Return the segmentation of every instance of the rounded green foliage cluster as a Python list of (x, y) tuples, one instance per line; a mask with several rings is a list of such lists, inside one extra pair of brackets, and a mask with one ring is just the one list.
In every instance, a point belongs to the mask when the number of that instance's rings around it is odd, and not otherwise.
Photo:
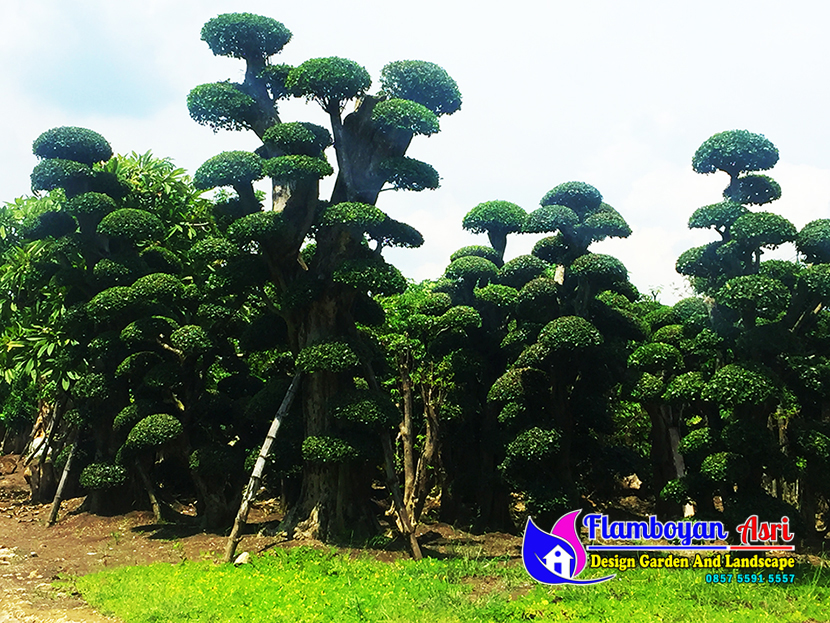
[(354, 446), (345, 440), (334, 436), (310, 436), (305, 438), (302, 444), (302, 453), (303, 457), (306, 461), (323, 463), (334, 463), (343, 462), (358, 458), (360, 453)]
[(737, 218), (730, 230), (736, 241), (750, 248), (755, 248), (761, 246), (775, 248), (781, 244), (795, 240), (797, 232), (795, 226), (786, 219), (777, 214), (766, 212), (749, 212)]
[(420, 103), (437, 115), (451, 114), (457, 111), (461, 105), (461, 95), (456, 83), (442, 67), (430, 62), (409, 60), (391, 62), (382, 69), (380, 78), (382, 87), (382, 92), (390, 97), (414, 101)]
[(474, 233), (486, 233), (490, 231), (509, 233), (521, 231), (527, 216), (526, 212), (520, 206), (506, 201), (499, 200), (480, 203), (466, 214), (462, 223), (463, 228)]
[(397, 190), (422, 191), (428, 189), (437, 189), (440, 184), (440, 178), (438, 173), (430, 164), (408, 157), (395, 157), (385, 159), (378, 164), (378, 172), (383, 179)]
[(822, 303), (826, 305), (830, 304), (830, 264), (822, 264), (808, 267), (800, 272), (796, 284), (796, 293), (800, 296)]
[(38, 158), (47, 159), (57, 159), (73, 161), (91, 166), (95, 163), (109, 160), (112, 156), (112, 150), (110, 145), (103, 136), (89, 129), (78, 127), (65, 126), (51, 129), (41, 134), (33, 143), (33, 152)]
[(795, 262), (780, 260), (768, 260), (761, 263), (759, 267), (759, 274), (763, 276), (771, 278), (782, 283), (790, 289), (796, 284), (798, 274), (801, 270), (801, 266)]
[(407, 248), (417, 248), (423, 245), (424, 241), (423, 235), (413, 227), (407, 224), (394, 219), (388, 218), (377, 231), (371, 236), (377, 241), (382, 242), (383, 246), (389, 246)]
[(569, 253), (569, 248), (567, 243), (561, 233), (555, 236), (547, 237), (540, 240), (535, 244), (531, 254), (554, 265), (566, 263), (566, 259)]
[(181, 435), (183, 431), (182, 425), (178, 419), (168, 414), (158, 413), (147, 416), (140, 421), (131, 429), (123, 447), (129, 451), (140, 451), (158, 447), (175, 439)]
[(704, 300), (700, 298), (690, 297), (679, 300), (671, 309), (672, 315), (685, 325), (701, 325), (707, 321), (709, 317), (709, 310)]
[(588, 183), (572, 181), (560, 184), (545, 194), (540, 203), (543, 206), (559, 205), (569, 208), (580, 216), (584, 216), (600, 207), (602, 200), (602, 194), (594, 187)]
[(696, 371), (692, 371), (678, 375), (669, 383), (663, 396), (664, 400), (670, 403), (689, 403), (700, 398), (701, 392), (704, 386), (704, 382), (700, 373)]
[(667, 483), (659, 493), (659, 498), (666, 501), (677, 504), (685, 504), (690, 500), (688, 487), (683, 479), (673, 479)]
[(304, 155), (289, 155), (264, 160), (262, 168), (263, 175), (269, 177), (277, 184), (285, 185), (319, 179), (333, 174), (333, 169), (324, 157), (315, 157)]
[[(77, 223), (73, 217), (62, 211), (49, 211), (40, 214), (32, 224), (26, 224), (25, 220), (21, 233), (24, 238), (32, 240), (38, 240), (50, 237), (57, 239), (68, 234), (76, 231), (77, 227)], [(30, 266), (29, 270), (37, 269), (34, 264)]]
[(371, 78), (367, 70), (355, 62), (348, 59), (336, 57), (310, 59), (291, 70), (286, 80), (286, 86), (294, 96), (317, 100), (324, 105), (340, 102), (357, 97), (365, 93), (371, 85)]
[(594, 241), (600, 241), (606, 238), (611, 237), (625, 238), (631, 235), (632, 231), (630, 227), (620, 214), (614, 209), (603, 203), (597, 211), (591, 214), (586, 217), (583, 224), (591, 233), (591, 239)]
[(472, 285), (482, 287), (495, 280), (498, 270), (495, 264), (489, 260), (478, 256), (464, 256), (453, 261), (446, 269), (445, 275), (448, 279), (468, 282)]
[(472, 256), (484, 258), (492, 262), (499, 268), (503, 263), (503, 260), (493, 248), (479, 245), (473, 245), (460, 248), (450, 256), (450, 261), (452, 262), (463, 257)]
[(82, 487), (91, 490), (104, 490), (121, 486), (126, 482), (127, 472), (123, 466), (104, 463), (92, 463), (84, 468), (80, 474), (79, 481)]
[(467, 306), (460, 305), (452, 307), (443, 314), (438, 320), (438, 326), (444, 329), (455, 331), (462, 331), (481, 327), (481, 318), (478, 312), (474, 308)]
[(131, 430), (134, 425), (141, 420), (149, 415), (159, 412), (158, 404), (152, 401), (146, 400), (137, 400), (122, 409), (116, 416), (113, 425), (113, 429), (117, 431), (122, 430)]
[(202, 190), (225, 186), (235, 186), (249, 183), (262, 178), (263, 161), (261, 157), (254, 153), (236, 150), (223, 152), (207, 160), (197, 169), (193, 181), (195, 188)]
[(555, 351), (562, 352), (580, 352), (594, 348), (603, 343), (603, 337), (599, 332), (589, 321), (577, 316), (562, 316), (548, 323), (539, 334), (538, 341)]
[(665, 325), (653, 333), (652, 338), (652, 342), (660, 342), (678, 347), (685, 338), (684, 333), (684, 328), (682, 324)]
[(184, 294), (184, 287), (181, 281), (175, 276), (165, 273), (153, 273), (139, 278), (135, 281), (131, 287), (134, 297), (142, 302), (155, 302), (168, 305), (183, 298)]
[(830, 219), (819, 219), (807, 223), (797, 235), (796, 240), (796, 245), (798, 249), (805, 257), (807, 262), (812, 263), (830, 263)]
[(711, 429), (707, 427), (697, 429), (693, 430), (683, 437), (679, 444), (679, 449), (682, 454), (703, 457), (709, 454), (716, 444), (717, 440)]
[(528, 320), (537, 320), (550, 318), (556, 314), (559, 308), (558, 295), (559, 286), (553, 279), (545, 278), (540, 278), (529, 281), (521, 288), (516, 303), (516, 313), (518, 317)]
[(77, 380), (72, 388), (73, 397), (77, 400), (92, 402), (101, 402), (110, 396), (110, 389), (107, 375), (100, 373), (88, 373), (83, 375)]
[(257, 102), (249, 95), (243, 92), (235, 85), (227, 81), (222, 82), (203, 84), (192, 89), (187, 96), (187, 105), (191, 118), (198, 123), (211, 128), (215, 132), (221, 129), (233, 131), (238, 131), (251, 128), (258, 112)]
[(334, 418), (344, 421), (361, 424), (371, 427), (385, 427), (390, 426), (400, 421), (401, 415), (394, 403), (386, 395), (366, 390), (354, 390), (334, 400), (330, 407), (331, 413)]
[(452, 303), (451, 298), (448, 294), (441, 292), (431, 292), (426, 294), (423, 300), (416, 305), (416, 310), (421, 314), (437, 316), (441, 315), (449, 309)]
[(271, 18), (249, 13), (229, 13), (220, 15), (207, 21), (201, 30), (201, 39), (206, 42), (215, 55), (227, 56), (240, 59), (263, 60), (272, 55), (277, 53), (290, 41), (292, 34), (283, 24)]
[(526, 347), (515, 361), (514, 366), (521, 368), (527, 367), (536, 368), (544, 368), (549, 360), (552, 351), (549, 346), (538, 343), (534, 343)]
[(741, 480), (745, 477), (747, 470), (747, 466), (746, 459), (739, 454), (731, 452), (720, 452), (706, 457), (703, 461), (701, 467), (701, 473), (710, 480), (717, 483), (733, 483)]
[(373, 236), (379, 233), (381, 227), (389, 218), (383, 211), (372, 205), (356, 202), (345, 202), (328, 207), (320, 218), (320, 225), (326, 227), (344, 225), (357, 228)]
[(522, 288), (527, 283), (541, 276), (549, 266), (547, 262), (531, 255), (521, 255), (505, 263), (499, 270), (497, 276), (499, 283), (518, 289)]
[(559, 452), (561, 435), (556, 429), (545, 429), (538, 427), (534, 427), (520, 433), (506, 446), (506, 455), (512, 458), (530, 462), (537, 462), (549, 460)]
[(197, 325), (185, 325), (174, 331), (170, 336), (171, 345), (182, 352), (185, 357), (192, 357), (202, 355), (212, 348), (212, 342), (203, 328)]
[(242, 217), (232, 223), (227, 231), (227, 237), (238, 245), (242, 246), (252, 241), (266, 242), (278, 239), (285, 227), (283, 213), (272, 211), (260, 211)]
[(542, 393), (548, 381), (546, 376), (542, 371), (530, 368), (512, 368), (506, 372), (494, 382), (488, 393), (487, 401), (503, 405), (510, 402), (523, 403)]
[(122, 361), (116, 369), (115, 373), (116, 377), (127, 376), (131, 376), (141, 379), (148, 370), (154, 366), (162, 362), (161, 357), (156, 353), (149, 351), (141, 351), (131, 354)]
[(296, 360), (297, 370), (310, 373), (323, 371), (334, 372), (340, 372), (357, 367), (360, 363), (360, 359), (348, 342), (336, 340), (305, 347), (299, 354)]
[(105, 258), (96, 263), (93, 269), (93, 273), (98, 287), (128, 286), (132, 284), (138, 276), (142, 274), (141, 267), (137, 262), (118, 262), (108, 258)]
[(266, 130), (263, 136), (263, 142), (268, 145), (280, 150), (286, 155), (302, 155), (317, 158), (321, 157), (325, 149), (333, 144), (332, 136), (326, 128), (307, 122), (289, 122), (277, 124)]
[(572, 233), (579, 224), (580, 220), (576, 213), (571, 209), (565, 206), (559, 205), (544, 205), (529, 214), (525, 223), (522, 231), (526, 233), (543, 233), (560, 231), (568, 233)]
[(391, 131), (398, 130), (419, 135), (431, 135), (440, 131), (440, 126), (438, 118), (433, 112), (426, 107), (416, 102), (403, 99), (390, 99), (378, 103), (372, 111), (372, 119), (383, 131)]
[(779, 155), (776, 147), (767, 139), (763, 135), (751, 133), (745, 130), (732, 130), (715, 134), (704, 142), (695, 153), (692, 162), (693, 170), (699, 173), (706, 174), (721, 170), (734, 177), (740, 172), (766, 170), (771, 168), (777, 163)]
[(509, 311), (513, 309), (518, 298), (519, 292), (514, 288), (509, 286), (496, 284), (490, 284), (486, 286), (475, 290), (474, 295), (477, 301), (486, 305), (494, 307), (505, 311)]
[(164, 234), (164, 227), (160, 219), (154, 215), (144, 210), (129, 208), (121, 208), (106, 215), (100, 222), (97, 229), (98, 233), (115, 238), (123, 239), (135, 244), (150, 241), (160, 241)]
[(178, 323), (173, 319), (161, 316), (142, 317), (141, 318), (127, 325), (121, 332), (120, 337), (123, 342), (129, 345), (134, 346), (143, 343), (151, 343), (155, 344), (158, 339), (164, 339), (179, 327)]
[(727, 200), (722, 202), (698, 208), (691, 216), (688, 223), (688, 228), (714, 228), (723, 229), (728, 228), (740, 217), (749, 212), (747, 208), (737, 202)]
[(194, 262), (207, 264), (227, 260), (237, 254), (237, 249), (234, 245), (224, 238), (209, 237), (196, 242), (188, 252), (188, 257)]
[(673, 371), (681, 367), (683, 362), (681, 353), (673, 345), (656, 342), (655, 343), (645, 344), (637, 348), (629, 357), (628, 364), (637, 369), (647, 371), (652, 373), (669, 372)]
[(404, 292), (406, 288), (406, 279), (396, 267), (387, 263), (380, 256), (368, 259), (346, 260), (332, 275), (332, 281), (351, 286), (359, 290), (387, 296)]
[(141, 252), (140, 257), (147, 265), (151, 272), (161, 272), (171, 274), (180, 274), (183, 270), (184, 266), (181, 260), (176, 253), (164, 247), (158, 246), (153, 246), (145, 249)]
[(741, 313), (773, 320), (786, 310), (790, 300), (790, 293), (787, 287), (777, 280), (763, 275), (745, 275), (730, 279), (716, 294), (717, 301)]
[(94, 219), (100, 219), (116, 209), (115, 202), (108, 196), (101, 193), (89, 192), (76, 196), (69, 200), (64, 204), (63, 209), (75, 217), (84, 216), (88, 216)]
[(727, 407), (733, 407), (741, 405), (756, 405), (764, 402), (774, 395), (776, 388), (774, 383), (765, 375), (737, 364), (729, 364), (718, 370), (704, 387), (701, 394), (703, 400), (714, 402)]
[(631, 398), (636, 401), (647, 402), (660, 399), (665, 389), (665, 385), (661, 377), (645, 372), (640, 375), (640, 376), (631, 391)]
[(72, 197), (84, 191), (84, 186), (88, 184), (92, 178), (92, 171), (87, 165), (70, 160), (58, 159), (50, 159), (39, 162), (34, 168), (31, 174), (31, 190), (35, 192), (43, 190), (47, 191), (59, 188), (65, 189), (67, 197)]
[(730, 186), (724, 194), (729, 194), (731, 199), (740, 203), (747, 204), (761, 205), (771, 202), (780, 198), (782, 193), (780, 185), (774, 180), (768, 176), (755, 174), (741, 176), (737, 181), (737, 187), (733, 189)]
[(99, 322), (106, 322), (120, 318), (136, 301), (136, 297), (134, 292), (131, 287), (125, 286), (116, 286), (103, 291), (93, 297), (86, 306), (86, 311), (90, 319)]
[(570, 271), (574, 276), (588, 280), (597, 286), (604, 288), (623, 281), (627, 280), (628, 276), (627, 270), (620, 260), (610, 255), (587, 253), (574, 260), (570, 267)]
[(233, 472), (233, 468), (235, 467), (231, 448), (227, 446), (209, 446), (196, 449), (191, 454), (188, 461), (189, 468), (203, 478), (212, 479), (223, 481)]

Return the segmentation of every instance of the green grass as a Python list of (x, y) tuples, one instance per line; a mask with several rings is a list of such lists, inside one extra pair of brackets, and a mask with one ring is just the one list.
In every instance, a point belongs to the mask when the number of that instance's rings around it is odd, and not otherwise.
[(344, 555), (305, 548), (293, 548), (255, 557), (250, 565), (239, 567), (194, 561), (115, 569), (75, 579), (76, 586), (87, 601), (105, 613), (116, 615), (128, 623), (197, 621), (287, 622), (426, 621), (430, 623), (544, 620), (549, 621), (676, 621), (801, 623), (809, 619), (827, 622), (830, 611), (830, 573), (806, 566), (795, 568), (796, 584), (785, 586), (732, 584), (722, 585), (705, 584), (705, 570), (666, 570), (632, 569), (619, 574), (615, 580), (592, 586), (549, 587), (533, 583), (520, 564), (500, 560), (467, 558), (384, 563), (364, 556), (353, 560)]

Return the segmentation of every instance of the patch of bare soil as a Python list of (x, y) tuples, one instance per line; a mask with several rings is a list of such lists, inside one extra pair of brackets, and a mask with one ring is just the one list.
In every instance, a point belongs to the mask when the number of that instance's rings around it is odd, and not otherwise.
[[(227, 538), (220, 534), (202, 532), (193, 527), (174, 525), (156, 525), (150, 511), (135, 511), (125, 515), (106, 517), (76, 512), (84, 498), (63, 501), (57, 524), (46, 527), (50, 506), (28, 504), (29, 489), (22, 475), (22, 468), (9, 474), (18, 457), (13, 456), (0, 457), (0, 606), (0, 623), (97, 623), (116, 620), (97, 613), (68, 588), (54, 588), (53, 581), (113, 567), (161, 562), (178, 563), (183, 560), (220, 560)], [(503, 557), (519, 561), (521, 538), (512, 535), (499, 533), (472, 535), (445, 524), (421, 525), (417, 533), (425, 556), (446, 557), (464, 554), (485, 557)], [(309, 541), (287, 541), (282, 537), (259, 536), (257, 532), (265, 523), (278, 519), (272, 503), (262, 502), (253, 506), (246, 535), (236, 551), (261, 552), (276, 547), (291, 547), (302, 544), (322, 547), (321, 543)], [(385, 550), (365, 550), (381, 560), (392, 560), (408, 556), (403, 547), (393, 546)], [(193, 509), (181, 508), (180, 512), (187, 513)]]

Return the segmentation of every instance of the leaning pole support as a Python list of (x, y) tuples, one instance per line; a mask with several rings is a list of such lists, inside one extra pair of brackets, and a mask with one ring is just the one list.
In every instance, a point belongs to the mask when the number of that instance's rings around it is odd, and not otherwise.
[(242, 500), (231, 532), (228, 539), (224, 555), (224, 562), (232, 562), (238, 545), (241, 540), (240, 532), (247, 520), (250, 508), (250, 504), (259, 488), (260, 482), (267, 458), (270, 453), (271, 447), (284, 417), (289, 409), (298, 390), (302, 373), (297, 372), (294, 377), (278, 410), (273, 420), (261, 449), (247, 486), (243, 493)]

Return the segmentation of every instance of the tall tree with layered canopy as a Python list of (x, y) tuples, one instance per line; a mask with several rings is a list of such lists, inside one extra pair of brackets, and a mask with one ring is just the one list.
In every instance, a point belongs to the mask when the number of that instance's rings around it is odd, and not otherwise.
[[(438, 187), (438, 175), (430, 165), (405, 156), (413, 137), (438, 133), (440, 117), (457, 111), (462, 103), (456, 84), (441, 67), (425, 61), (396, 61), (383, 67), (379, 92), (370, 95), (371, 77), (357, 62), (341, 57), (314, 58), (292, 67), (271, 62), (292, 34), (277, 20), (244, 12), (220, 15), (205, 24), (201, 36), (215, 54), (239, 58), (247, 64), (243, 83), (218, 82), (195, 87), (187, 99), (192, 118), (213, 129), (252, 130), (263, 143), (255, 152), (225, 152), (205, 162), (196, 173), (196, 184), (202, 188), (231, 187), (237, 194), (218, 206), (218, 212), (240, 253), (262, 266), (274, 291), (274, 307), (287, 324), (289, 341), (299, 369), (305, 372), (302, 393), (305, 464), (301, 497), (285, 525), (325, 540), (352, 530), (371, 529), (368, 508), (373, 450), (359, 441), (371, 432), (389, 433), (388, 422), (346, 417), (360, 410), (346, 408), (343, 399), (354, 394), (354, 401), (378, 400), (377, 414), (386, 412), (372, 368), (372, 357), (356, 327), (356, 321), (379, 322), (384, 316), (370, 295), (400, 293), (406, 284), (398, 270), (384, 261), (381, 252), (386, 246), (417, 247), (424, 241), (417, 231), (374, 207), (383, 188), (418, 190)], [(283, 122), (278, 111), (279, 100), (294, 96), (318, 104), (328, 117), (331, 130), (306, 122)], [(262, 210), (251, 183), (268, 176), (273, 184), (272, 210)], [(320, 200), (319, 179), (335, 172), (324, 154), (332, 146), (337, 169), (333, 192), (328, 201)]]

